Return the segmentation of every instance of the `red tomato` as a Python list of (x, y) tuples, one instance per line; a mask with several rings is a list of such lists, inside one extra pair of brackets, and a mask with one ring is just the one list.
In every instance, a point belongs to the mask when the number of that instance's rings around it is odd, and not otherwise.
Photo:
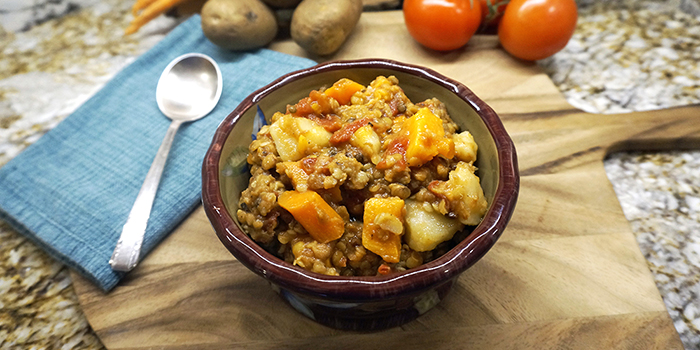
[(574, 0), (511, 0), (507, 7), (498, 28), (498, 34), (501, 45), (513, 56), (526, 60), (538, 60), (551, 56), (565, 47), (575, 30), (577, 19), (577, 7)]
[(509, 2), (508, 0), (480, 0), (480, 4), (482, 15), (481, 25), (484, 27), (496, 25), (499, 21), (503, 14), (505, 10), (506, 6)]
[(465, 45), (474, 34), (480, 25), (481, 15), (480, 1), (474, 0), (405, 0), (403, 6), (403, 13), (407, 28), (412, 37), (421, 44), (429, 48), (440, 51), (447, 51), (456, 49)]

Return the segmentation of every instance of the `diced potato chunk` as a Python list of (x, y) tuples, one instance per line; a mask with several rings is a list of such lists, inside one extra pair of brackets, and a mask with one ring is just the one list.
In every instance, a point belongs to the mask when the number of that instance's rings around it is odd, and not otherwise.
[(410, 248), (417, 251), (429, 251), (435, 249), (437, 245), (452, 238), (457, 231), (461, 230), (464, 226), (459, 220), (446, 217), (440, 213), (432, 209), (432, 205), (425, 203), (409, 199), (405, 201), (406, 217), (406, 230), (404, 239)]
[(478, 225), (487, 209), (487, 202), (484, 196), (483, 190), (480, 185), (480, 179), (473, 173), (476, 169), (473, 165), (463, 162), (459, 162), (455, 170), (450, 172), (448, 181), (437, 181), (429, 185), (429, 190), (436, 194), (445, 198), (450, 202), (450, 206), (452, 210), (458, 217), (461, 222), (466, 225)]
[(420, 166), (431, 160), (439, 154), (449, 159), (453, 158), (455, 151), (455, 146), (452, 139), (445, 137), (442, 120), (434, 114), (427, 108), (423, 108), (414, 115), (406, 120), (402, 128), (408, 132), (408, 145), (406, 151), (406, 159), (409, 166)]
[(381, 142), (379, 137), (372, 127), (371, 125), (366, 125), (355, 131), (350, 140), (351, 144), (359, 148), (363, 154), (375, 164), (377, 164), (381, 159), (379, 154), (381, 147)]
[(404, 205), (404, 201), (397, 197), (392, 197), (388, 198), (371, 198), (366, 201), (364, 207), (362, 242), (364, 247), (382, 257), (384, 261), (392, 263), (399, 262), (401, 250), (401, 237), (404, 231), (403, 223), (405, 214)]
[(453, 134), (453, 139), (455, 146), (455, 155), (458, 160), (473, 164), (476, 159), (478, 147), (471, 133), (465, 131), (458, 134)]
[(316, 123), (308, 119), (289, 115), (283, 115), (270, 126), (270, 133), (276, 147), (278, 153), (283, 161), (296, 161), (315, 150), (329, 145), (332, 134)]
[(345, 223), (341, 216), (327, 203), (323, 199), (319, 194), (313, 191), (300, 192), (294, 191), (286, 191), (279, 196), (278, 201), (279, 205), (291, 213), (294, 218), (299, 222), (316, 241), (323, 243), (327, 243), (341, 237), (345, 230)]

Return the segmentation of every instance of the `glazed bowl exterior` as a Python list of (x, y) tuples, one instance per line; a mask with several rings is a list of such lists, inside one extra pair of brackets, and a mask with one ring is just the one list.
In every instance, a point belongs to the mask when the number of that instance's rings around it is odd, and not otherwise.
[[(285, 75), (249, 96), (219, 125), (203, 163), (203, 185), (202, 198), (205, 211), (217, 235), (226, 248), (245, 266), (268, 281), (284, 300), (301, 313), (318, 322), (334, 328), (358, 330), (377, 330), (397, 326), (414, 319), (429, 310), (445, 297), (458, 276), (481, 258), (494, 244), (503, 232), (516, 204), (519, 188), (519, 178), (515, 148), (501, 121), (494, 111), (465, 86), (430, 69), (389, 60), (371, 59), (363, 60), (329, 62)], [(449, 114), (462, 130), (469, 130), (479, 146), (476, 165), (489, 207), (481, 223), (475, 227), (468, 227), (468, 236), (444, 255), (428, 263), (401, 273), (382, 276), (358, 277), (325, 276), (294, 266), (270, 254), (250, 238), (240, 227), (235, 214), (241, 193), (248, 185), (249, 174), (244, 164), (251, 138), (254, 117), (259, 107), (268, 118), (276, 111), (284, 111), (287, 104), (294, 104), (312, 91), (331, 84), (341, 78), (348, 78), (366, 85), (379, 75), (398, 77), (399, 84), (411, 101), (418, 102), (435, 96), (446, 105)]]

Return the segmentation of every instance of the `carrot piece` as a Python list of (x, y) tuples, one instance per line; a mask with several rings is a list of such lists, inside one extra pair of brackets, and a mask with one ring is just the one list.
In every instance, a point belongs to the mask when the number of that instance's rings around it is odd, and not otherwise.
[(349, 79), (343, 78), (334, 83), (333, 86), (325, 90), (324, 94), (337, 100), (340, 105), (346, 105), (350, 103), (351, 98), (357, 91), (361, 91), (364, 87), (364, 86)]
[(132, 14), (135, 18), (136, 17), (140, 11), (144, 9), (156, 1), (157, 0), (137, 0), (132, 7)]
[(132, 20), (130, 24), (125, 31), (125, 35), (129, 35), (134, 33), (140, 29), (144, 25), (153, 19), (172, 8), (187, 0), (157, 0), (149, 5), (136, 17)]
[(345, 225), (344, 221), (336, 211), (326, 203), (320, 195), (313, 191), (297, 192), (299, 191), (286, 191), (279, 196), (278, 201), (280, 206), (290, 212), (295, 219), (302, 225), (315, 240), (321, 243), (327, 243), (341, 237), (345, 230)]
[(391, 197), (389, 198), (371, 198), (366, 201), (364, 207), (362, 241), (363, 246), (367, 249), (382, 257), (385, 262), (396, 263), (400, 261), (401, 245), (401, 237), (404, 231), (404, 220), (405, 214), (404, 201), (397, 197)]
[(445, 137), (442, 120), (427, 108), (422, 108), (418, 113), (407, 119), (403, 127), (408, 133), (408, 144), (406, 150), (406, 160), (410, 166), (419, 166), (426, 163), (439, 154), (451, 159), (454, 155), (454, 141), (450, 138)]

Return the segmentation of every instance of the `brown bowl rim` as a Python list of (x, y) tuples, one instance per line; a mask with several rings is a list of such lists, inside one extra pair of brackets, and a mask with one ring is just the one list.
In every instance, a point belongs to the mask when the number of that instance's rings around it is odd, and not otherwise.
[[(331, 61), (284, 75), (245, 98), (219, 125), (204, 159), (202, 170), (202, 200), (205, 211), (217, 235), (226, 248), (246, 267), (280, 287), (302, 294), (316, 296), (331, 300), (346, 301), (359, 301), (393, 297), (420, 292), (457, 276), (476, 262), (493, 246), (502, 233), (513, 212), (519, 192), (519, 175), (515, 147), (503, 124), (493, 109), (462, 84), (428, 68), (386, 59), (361, 59), (353, 60)], [(219, 161), (224, 142), (245, 111), (253, 107), (266, 96), (279, 87), (307, 76), (322, 72), (340, 70), (350, 68), (366, 68), (394, 70), (415, 75), (443, 86), (472, 106), (485, 123), (497, 147), (499, 160), (499, 181), (492, 204), (479, 225), (472, 231), (470, 235), (441, 257), (415, 268), (401, 273), (384, 276), (355, 276), (351, 277), (329, 276), (311, 272), (283, 261), (266, 251), (241, 230), (234, 219), (227, 211), (218, 185)]]

